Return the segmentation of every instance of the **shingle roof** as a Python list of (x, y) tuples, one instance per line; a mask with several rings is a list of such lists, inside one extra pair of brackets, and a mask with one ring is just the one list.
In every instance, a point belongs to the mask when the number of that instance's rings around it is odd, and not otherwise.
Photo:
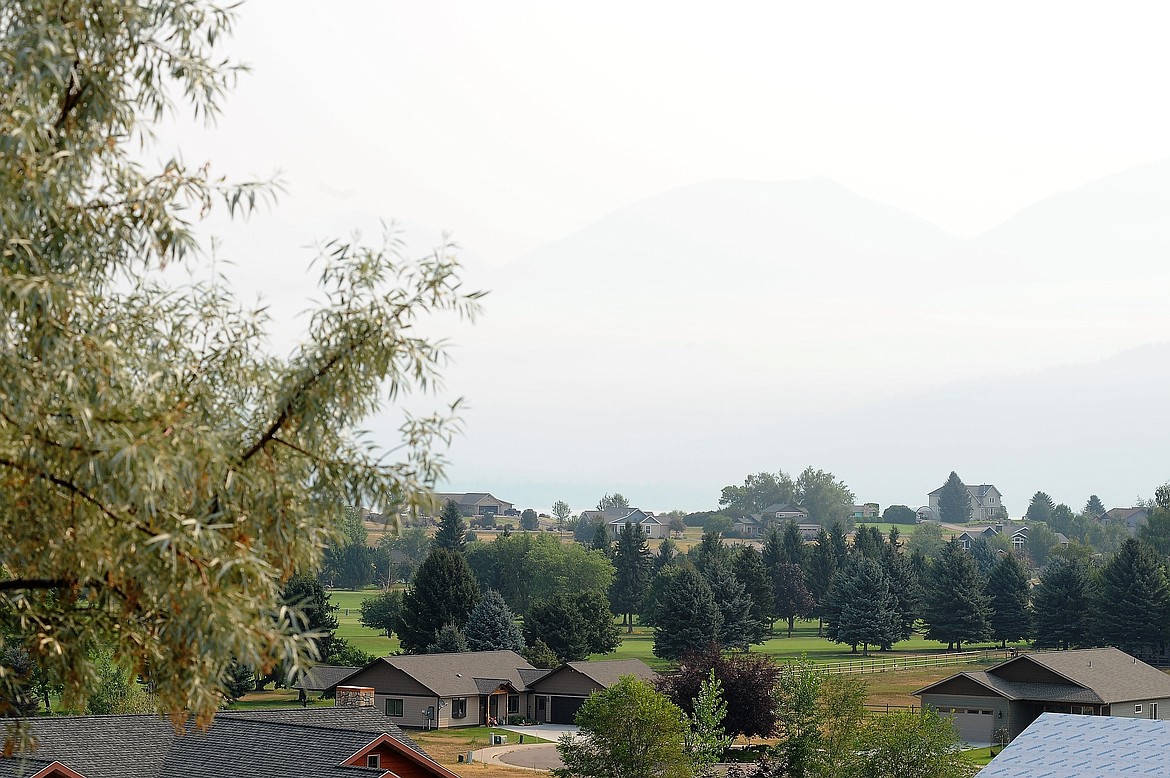
[(606, 688), (616, 684), (622, 676), (631, 675), (643, 680), (653, 680), (656, 676), (653, 670), (641, 661), (636, 659), (622, 660), (580, 661), (567, 663), (568, 666)]
[[(178, 737), (169, 722), (152, 715), (92, 716), (40, 718), (26, 722), (40, 745), (32, 757), (40, 762), (58, 761), (90, 778), (220, 778), (239, 776), (259, 778), (286, 778), (291, 774), (307, 778), (338, 778), (382, 775), (385, 770), (340, 765), (384, 733), (424, 756), (425, 752), (372, 707), (269, 710), (221, 713), (205, 733), (190, 728)], [(21, 759), (0, 760), (0, 777), (10, 775)]]
[[(1170, 676), (1155, 668), (1115, 648), (1100, 648), (1027, 654), (1011, 661), (1029, 660), (1093, 690), (1107, 703), (1170, 697)], [(991, 668), (988, 672), (994, 672), (996, 668)]]
[(360, 667), (327, 665), (317, 665), (310, 669), (302, 678), (297, 688), (303, 688), (307, 691), (324, 691), (360, 669)]
[(521, 678), (525, 685), (529, 687), (536, 681), (552, 671), (549, 669), (530, 669), (520, 668), (519, 673)]
[(1091, 689), (1070, 684), (1048, 683), (1037, 683), (1009, 681), (984, 671), (963, 673), (969, 677), (974, 678), (990, 686), (1007, 698), (1014, 700), (1036, 700), (1048, 702), (1091, 704), (1100, 704), (1105, 701)]
[(437, 695), (443, 697), (472, 696), (480, 693), (475, 678), (489, 678), (506, 680), (519, 690), (525, 690), (527, 686), (519, 671), (535, 669), (518, 653), (506, 650), (498, 651), (447, 653), (392, 656), (382, 657), (381, 660), (405, 673)]
[(979, 773), (979, 778), (1035, 778), (1041, 776), (1078, 776), (1082, 778), (1114, 778), (1162, 776), (1170, 775), (1170, 723), (1163, 721), (1117, 717), (1083, 716), (1043, 713)]

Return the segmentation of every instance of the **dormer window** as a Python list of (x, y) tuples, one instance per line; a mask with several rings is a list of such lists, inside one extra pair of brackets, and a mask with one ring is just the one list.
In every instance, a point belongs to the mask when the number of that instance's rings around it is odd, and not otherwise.
[(369, 768), (380, 768), (380, 754), (369, 754), (366, 758), (366, 766)]

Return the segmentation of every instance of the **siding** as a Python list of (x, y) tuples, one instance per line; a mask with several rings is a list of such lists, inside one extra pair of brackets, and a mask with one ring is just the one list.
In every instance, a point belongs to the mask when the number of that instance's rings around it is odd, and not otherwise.
[[(1139, 700), (1117, 703), (1113, 703), (1110, 707), (1110, 715), (1114, 717), (1131, 718), (1150, 718), (1150, 703), (1158, 703), (1158, 712), (1157, 719), (1162, 720), (1170, 720), (1170, 699), (1162, 698), (1161, 699)], [(1142, 713), (1136, 713), (1134, 707), (1138, 704), (1142, 705)]]
[(543, 695), (572, 696), (587, 696), (596, 691), (601, 691), (602, 687), (573, 668), (564, 667), (546, 676), (535, 683), (532, 688), (535, 693)]

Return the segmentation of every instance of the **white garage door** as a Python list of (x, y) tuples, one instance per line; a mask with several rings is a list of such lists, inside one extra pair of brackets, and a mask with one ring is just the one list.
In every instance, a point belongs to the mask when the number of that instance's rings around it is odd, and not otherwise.
[(970, 743), (991, 743), (993, 738), (994, 722), (994, 711), (990, 709), (981, 709), (968, 708), (955, 710), (952, 716), (961, 740)]

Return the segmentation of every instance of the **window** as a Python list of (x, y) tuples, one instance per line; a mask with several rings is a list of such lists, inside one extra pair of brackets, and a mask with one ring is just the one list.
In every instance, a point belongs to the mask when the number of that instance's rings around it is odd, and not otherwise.
[(1143, 705), (1141, 704), (1135, 704), (1135, 706), (1134, 710), (1135, 714), (1141, 714), (1143, 711)]
[(451, 718), (465, 718), (466, 716), (467, 701), (465, 697), (453, 698), (451, 702)]
[(508, 697), (507, 710), (509, 714), (515, 714), (519, 712), (519, 695), (509, 695)]
[(399, 717), (403, 716), (403, 699), (385, 699), (385, 714), (388, 716)]
[(380, 756), (377, 754), (371, 754), (366, 756), (366, 766), (370, 768), (380, 768)]

